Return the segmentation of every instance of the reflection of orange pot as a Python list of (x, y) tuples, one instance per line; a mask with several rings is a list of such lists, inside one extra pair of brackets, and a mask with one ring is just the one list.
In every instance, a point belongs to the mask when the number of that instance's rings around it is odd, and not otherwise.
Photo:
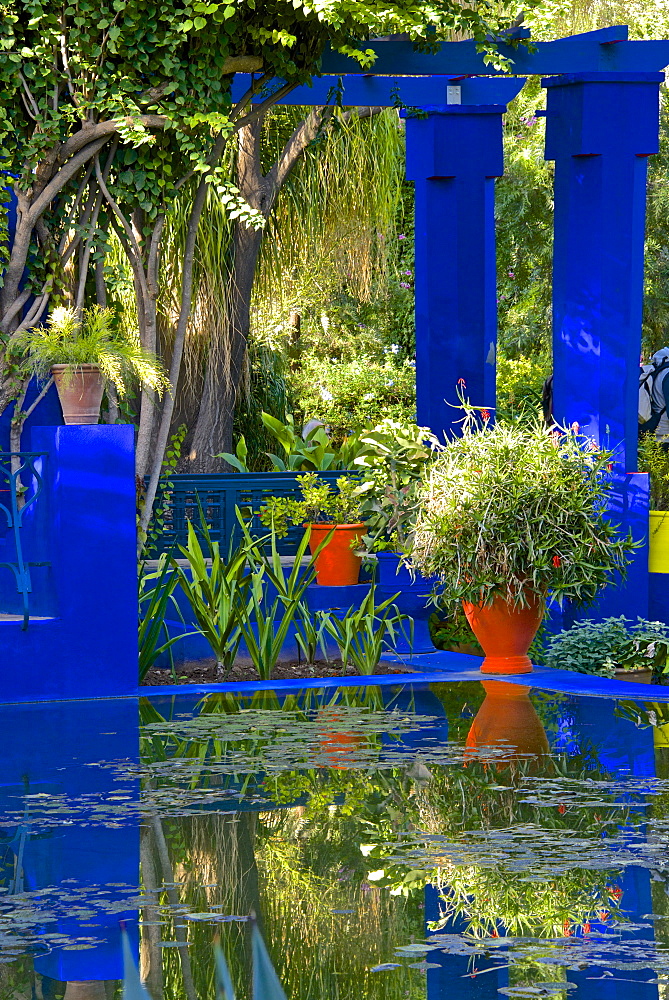
[(486, 697), (473, 722), (466, 740), (466, 748), (472, 750), (503, 745), (508, 748), (508, 753), (501, 760), (511, 760), (521, 755), (540, 756), (549, 752), (549, 746), (543, 726), (529, 698), (530, 687), (496, 681), (483, 681), (483, 686), (486, 692)]
[(338, 525), (323, 523), (315, 523), (308, 526), (311, 530), (310, 539), (310, 548), (312, 553), (317, 549), (329, 532), (333, 532), (331, 539), (316, 558), (316, 572), (317, 584), (325, 586), (347, 586), (357, 584), (361, 562), (361, 557), (355, 554), (351, 546), (351, 542), (357, 542), (364, 536), (364, 527), (362, 523)]
[(527, 653), (542, 620), (546, 602), (534, 595), (526, 607), (517, 607), (497, 596), (490, 606), (484, 607), (463, 601), (463, 608), (470, 626), (486, 655), (480, 670), (485, 673), (514, 674), (531, 672), (533, 668)]
[[(364, 742), (365, 735), (351, 731), (331, 730), (324, 728), (321, 733), (319, 740), (323, 758), (331, 767), (341, 769), (346, 768), (345, 755), (354, 751)], [(325, 725), (341, 721), (341, 714), (333, 710), (322, 709), (318, 714), (319, 721)]]

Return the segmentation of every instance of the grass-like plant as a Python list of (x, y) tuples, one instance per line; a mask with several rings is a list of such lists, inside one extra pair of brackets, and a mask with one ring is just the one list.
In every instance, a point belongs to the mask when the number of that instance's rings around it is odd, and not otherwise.
[(139, 569), (139, 632), (138, 636), (139, 656), (139, 681), (142, 681), (164, 651), (169, 653), (174, 676), (174, 664), (172, 658), (172, 646), (184, 636), (182, 634), (170, 637), (166, 621), (168, 610), (172, 609), (176, 618), (183, 619), (173, 594), (178, 580), (171, 567), (167, 556), (164, 552), (160, 557), (155, 571), (149, 571), (144, 563)]
[[(251, 569), (251, 580), (248, 603), (238, 605), (238, 617), (239, 627), (252, 661), (261, 679), (269, 679), (279, 657), (290, 628), (298, 616), (303, 617), (304, 609), (302, 604), (308, 586), (315, 578), (315, 560), (323, 546), (323, 542), (310, 558), (306, 567), (301, 565), (308, 548), (310, 532), (306, 531), (297, 549), (292, 566), (288, 572), (283, 567), (276, 543), (277, 537), (276, 532), (271, 532), (269, 553), (265, 552), (263, 544), (252, 539), (245, 524), (240, 518), (240, 523), (246, 539), (246, 553)], [(270, 586), (276, 595), (270, 605), (268, 596)]]
[(515, 605), (523, 606), (533, 598), (544, 599), (549, 591), (559, 601), (566, 597), (580, 605), (591, 602), (617, 571), (624, 576), (635, 543), (631, 534), (624, 536), (605, 514), (607, 497), (611, 487), (609, 472), (612, 457), (572, 430), (547, 434), (539, 421), (531, 425), (478, 423), (469, 411), (461, 436), (450, 440), (433, 462), (420, 497), (412, 557), (413, 564), (425, 576), (439, 576), (443, 590), (442, 600), (454, 605), (463, 600), (488, 606), (497, 596)]
[(398, 593), (379, 604), (376, 603), (375, 587), (373, 584), (358, 609), (351, 607), (341, 618), (332, 613), (324, 617), (324, 630), (335, 640), (344, 666), (351, 662), (362, 676), (371, 674), (379, 662), (384, 651), (392, 651), (399, 636), (404, 631), (404, 623), (409, 622), (412, 642), (413, 620), (407, 615), (400, 613), (394, 602)]
[(30, 328), (17, 338), (14, 345), (14, 355), (20, 358), (24, 368), (42, 381), (48, 380), (54, 365), (66, 364), (75, 370), (83, 365), (96, 365), (105, 380), (113, 384), (120, 396), (124, 395), (129, 382), (137, 380), (144, 386), (161, 393), (170, 386), (166, 372), (156, 356), (142, 348), (138, 338), (125, 334), (116, 326), (114, 311), (96, 306), (84, 311), (81, 321), (73, 309), (61, 306), (53, 309), (46, 324)]
[(240, 613), (249, 601), (252, 582), (245, 540), (235, 548), (231, 545), (226, 560), (221, 553), (219, 543), (211, 539), (203, 517), (201, 517), (205, 543), (211, 555), (209, 562), (191, 521), (188, 525), (188, 543), (186, 547), (179, 546), (180, 553), (186, 560), (190, 574), (173, 558), (172, 563), (179, 585), (187, 600), (200, 632), (210, 644), (216, 658), (217, 678), (222, 681), (234, 664), (241, 640)]

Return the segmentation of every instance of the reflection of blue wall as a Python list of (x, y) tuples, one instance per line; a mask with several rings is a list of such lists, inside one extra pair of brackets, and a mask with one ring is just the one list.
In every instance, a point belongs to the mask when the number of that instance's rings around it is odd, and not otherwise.
[[(427, 969), (427, 1000), (498, 1000), (500, 988), (508, 985), (508, 972), (505, 968), (497, 972), (490, 972), (474, 977), (470, 976), (474, 969), (469, 958), (465, 956), (446, 954), (438, 949), (428, 953), (426, 957), (430, 964), (439, 965), (438, 969)], [(424, 892), (426, 924), (439, 918), (438, 892), (433, 886), (427, 885)], [(459, 919), (451, 920), (441, 933), (445, 935), (463, 933), (466, 929), (466, 921)], [(480, 970), (488, 968), (499, 960), (492, 961), (478, 960), (475, 967)]]
[[(113, 796), (126, 795), (136, 803), (140, 792), (136, 778), (117, 779), (105, 762), (122, 759), (130, 766), (138, 764), (138, 713), (136, 700), (112, 700), (0, 708), (0, 730), (3, 734), (3, 784), (0, 788), (0, 824), (4, 813), (23, 813), (28, 802), (23, 841), (25, 889), (29, 891), (63, 883), (64, 893), (84, 887), (104, 887), (115, 882), (138, 890), (139, 872), (139, 835), (137, 819), (116, 817), (117, 829), (95, 818), (95, 805)], [(56, 924), (45, 924), (44, 931), (96, 938), (101, 942), (89, 950), (54, 949), (34, 959), (36, 972), (60, 981), (121, 979), (122, 975), (119, 919), (127, 919), (130, 934), (137, 942), (137, 911), (122, 910), (116, 913), (103, 912), (62, 918)], [(53, 835), (38, 817), (49, 799), (25, 799), (25, 794), (46, 793), (65, 795), (70, 800), (89, 796), (90, 812), (77, 807), (72, 811), (73, 825), (58, 824)], [(8, 839), (12, 839), (14, 856), (22, 833), (18, 828), (4, 828)], [(105, 898), (121, 905), (127, 896), (118, 885)], [(83, 909), (95, 911), (96, 888), (92, 889), (92, 906)], [(130, 801), (125, 808), (135, 809)]]

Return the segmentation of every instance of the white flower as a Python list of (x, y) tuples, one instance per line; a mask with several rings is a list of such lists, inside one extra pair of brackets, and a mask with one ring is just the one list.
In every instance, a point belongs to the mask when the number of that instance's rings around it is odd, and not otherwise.
[(334, 397), (332, 393), (328, 390), (324, 388), (320, 388), (320, 396), (323, 401), (332, 401)]
[(400, 349), (399, 345), (395, 344), (391, 344), (389, 349), (391, 353), (395, 354), (399, 353)]
[(363, 401), (372, 401), (374, 398), (374, 394), (372, 393), (368, 393), (362, 397)]

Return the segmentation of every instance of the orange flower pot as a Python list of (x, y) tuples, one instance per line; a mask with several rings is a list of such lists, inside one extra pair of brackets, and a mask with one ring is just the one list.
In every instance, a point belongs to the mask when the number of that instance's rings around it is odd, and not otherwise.
[(496, 597), (490, 606), (484, 607), (463, 601), (463, 608), (470, 626), (486, 655), (480, 670), (485, 673), (510, 674), (530, 673), (533, 668), (527, 653), (542, 620), (545, 609), (545, 599), (534, 596), (526, 607), (518, 607), (508, 603), (500, 597)]
[(484, 681), (483, 686), (486, 692), (486, 696), (473, 722), (466, 740), (466, 748), (470, 751), (499, 746), (508, 747), (508, 754), (498, 759), (507, 762), (519, 756), (539, 756), (549, 753), (549, 745), (544, 728), (528, 696), (530, 688), (523, 685), (511, 684), (500, 681)]
[(310, 541), (312, 555), (328, 534), (333, 531), (332, 537), (317, 557), (315, 566), (317, 583), (324, 586), (348, 586), (357, 584), (362, 558), (355, 553), (351, 547), (352, 542), (358, 542), (363, 537), (365, 528), (363, 523), (336, 525), (322, 523), (304, 525), (311, 528)]

